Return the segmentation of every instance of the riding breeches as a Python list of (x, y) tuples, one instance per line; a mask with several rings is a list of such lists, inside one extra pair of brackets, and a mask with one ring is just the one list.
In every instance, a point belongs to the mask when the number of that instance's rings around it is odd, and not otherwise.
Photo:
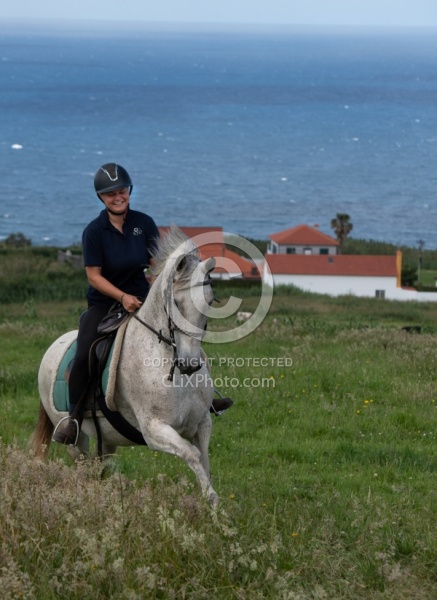
[(69, 379), (69, 412), (71, 415), (82, 399), (87, 390), (90, 378), (89, 365), (89, 353), (92, 343), (98, 338), (97, 328), (102, 319), (106, 316), (111, 307), (102, 305), (92, 305), (81, 315), (78, 335), (77, 340), (77, 349)]

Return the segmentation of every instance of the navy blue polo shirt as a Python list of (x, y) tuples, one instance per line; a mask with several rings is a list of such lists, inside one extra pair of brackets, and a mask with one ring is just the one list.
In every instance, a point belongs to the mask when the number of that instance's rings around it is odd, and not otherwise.
[[(145, 278), (144, 270), (149, 264), (152, 250), (154, 250), (159, 233), (156, 225), (151, 217), (141, 212), (129, 209), (123, 227), (123, 233), (116, 229), (110, 222), (106, 209), (100, 213), (99, 217), (94, 220), (85, 228), (82, 238), (84, 261), (85, 266), (95, 266), (100, 267), (102, 276), (125, 293), (145, 298), (149, 290), (149, 285)], [(104, 295), (90, 285), (86, 296), (89, 304), (112, 305), (115, 300)]]

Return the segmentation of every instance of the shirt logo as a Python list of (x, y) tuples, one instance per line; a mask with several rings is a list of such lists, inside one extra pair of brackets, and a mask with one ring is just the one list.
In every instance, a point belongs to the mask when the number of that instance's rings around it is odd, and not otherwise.
[(142, 233), (142, 232), (141, 228), (135, 227), (133, 230), (133, 235), (141, 235)]

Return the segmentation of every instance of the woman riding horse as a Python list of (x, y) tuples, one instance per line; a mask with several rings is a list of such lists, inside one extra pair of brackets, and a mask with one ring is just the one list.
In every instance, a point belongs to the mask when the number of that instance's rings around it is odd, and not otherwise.
[[(108, 163), (100, 167), (94, 177), (95, 192), (106, 208), (85, 228), (82, 239), (84, 261), (89, 287), (86, 295), (88, 308), (81, 318), (77, 340), (77, 350), (69, 380), (69, 418), (60, 422), (53, 435), (53, 440), (63, 444), (75, 445), (78, 439), (82, 418), (81, 404), (88, 392), (90, 377), (88, 355), (91, 346), (98, 336), (97, 326), (107, 314), (114, 302), (119, 302), (127, 312), (135, 312), (140, 308), (149, 291), (149, 284), (144, 274), (145, 269), (154, 262), (152, 256), (159, 234), (158, 229), (153, 219), (147, 214), (130, 209), (130, 196), (133, 185), (128, 172), (121, 166), (115, 163)], [(233, 403), (228, 399), (215, 399), (211, 411), (217, 414), (227, 409)]]

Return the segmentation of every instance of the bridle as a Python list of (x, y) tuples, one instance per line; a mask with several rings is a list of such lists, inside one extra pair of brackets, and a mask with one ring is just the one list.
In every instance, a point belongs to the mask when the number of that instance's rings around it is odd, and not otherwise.
[[(166, 305), (165, 307), (165, 311), (167, 315), (168, 323), (169, 338), (162, 333), (162, 329), (158, 330), (139, 317), (137, 313), (132, 316), (157, 336), (160, 344), (162, 341), (173, 348), (173, 358), (170, 372), (168, 378), (169, 382), (173, 380), (175, 367), (179, 364), (178, 359), (178, 351), (175, 339), (175, 330), (187, 336), (200, 341), (204, 337), (184, 330), (175, 323)], [(195, 286), (203, 286), (212, 285), (212, 278), (208, 275), (203, 282), (196, 283)], [(172, 292), (169, 304), (174, 304), (177, 309), (177, 305)], [(179, 291), (190, 289), (194, 286), (182, 288)], [(213, 301), (220, 302), (214, 295), (213, 297)], [(206, 322), (205, 324), (205, 331), (206, 329)]]

